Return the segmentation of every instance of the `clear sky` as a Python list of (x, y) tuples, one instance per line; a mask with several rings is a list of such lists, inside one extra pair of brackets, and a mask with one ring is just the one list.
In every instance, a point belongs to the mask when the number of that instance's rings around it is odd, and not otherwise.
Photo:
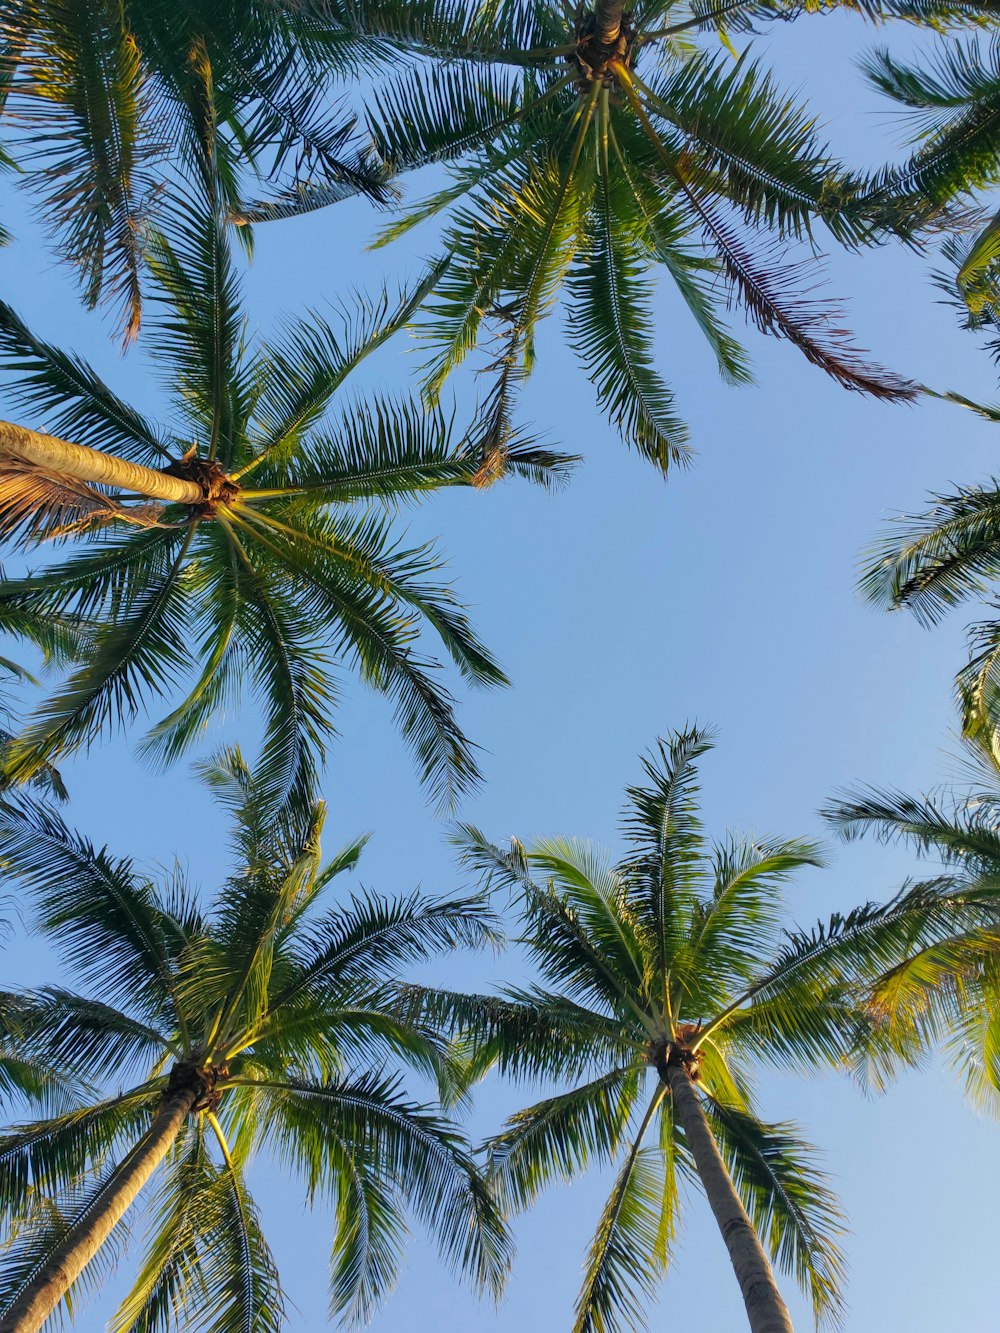
[[(721, 385), (695, 325), (666, 287), (657, 298), (657, 354), (691, 426), (698, 459), (666, 483), (623, 447), (595, 408), (592, 390), (565, 347), (558, 317), (547, 321), (522, 415), (586, 461), (568, 490), (552, 497), (515, 482), (484, 493), (452, 492), (403, 517), (415, 535), (440, 535), (462, 594), (515, 684), (508, 692), (461, 696), (461, 721), (482, 748), (486, 786), (460, 813), (495, 836), (572, 833), (614, 845), (622, 788), (638, 776), (637, 755), (659, 734), (692, 718), (719, 728), (720, 745), (704, 767), (708, 829), (825, 837), (816, 809), (836, 788), (862, 781), (922, 790), (956, 773), (951, 679), (963, 653), (962, 613), (934, 632), (866, 607), (853, 590), (860, 554), (889, 515), (921, 506), (928, 492), (992, 475), (1000, 430), (944, 403), (886, 407), (842, 391), (791, 348), (749, 332), (759, 385), (739, 391)], [(770, 1120), (794, 1119), (822, 1150), (850, 1219), (849, 1333), (994, 1330), (1000, 1293), (995, 1230), (1000, 1128), (976, 1119), (948, 1071), (933, 1064), (870, 1103), (843, 1079), (765, 1078), (759, 1103)], [(357, 880), (382, 892), (464, 887), (383, 701), (346, 680), (338, 743), (325, 779), (330, 850), (362, 829), (375, 831)], [(401, 1285), (374, 1328), (402, 1333), (468, 1328), (539, 1333), (568, 1327), (583, 1254), (610, 1182), (597, 1175), (551, 1191), (517, 1227), (520, 1256), (501, 1310), (478, 1306), (416, 1234)], [(858, 339), (882, 361), (922, 382), (990, 400), (996, 394), (993, 367), (929, 283), (930, 259), (893, 247), (831, 262), (832, 287), (849, 294)], [(212, 807), (185, 769), (155, 776), (118, 740), (63, 766), (73, 801), (66, 815), (93, 838), (156, 865), (180, 855), (208, 893), (225, 870)], [(361, 202), (259, 231), (247, 288), (251, 323), (268, 330), (276, 318), (388, 276), (405, 277), (434, 246), (433, 228), (399, 249), (362, 256), (374, 219)], [(840, 16), (779, 25), (758, 44), (789, 89), (808, 90), (836, 148), (858, 164), (877, 162), (899, 150), (901, 122), (864, 89), (853, 61), (862, 48), (886, 36)], [(67, 275), (45, 252), (8, 177), (4, 178), (5, 221), (20, 239), (0, 255), (0, 290), (44, 337), (82, 353), (151, 415), (160, 403), (147, 345), (122, 361), (101, 318), (81, 311)], [(743, 1327), (741, 1299), (705, 1203), (688, 1198), (676, 1261), (650, 1325), (718, 1333)], [(324, 1328), (329, 1215), (305, 1213), (300, 1192), (262, 1168), (257, 1182), (264, 1223), (295, 1306), (291, 1328)], [(913, 866), (907, 853), (864, 845), (832, 848), (831, 868), (806, 874), (789, 891), (790, 914), (801, 923), (892, 892)], [(435, 974), (469, 988), (524, 975), (514, 953), (499, 959), (457, 960)], [(55, 979), (45, 950), (19, 932), (3, 954), (11, 980), (35, 984)], [(482, 1136), (530, 1094), (488, 1083), (481, 1090), (470, 1131)], [(368, 379), (404, 387), (417, 361), (400, 342), (372, 368)], [(254, 740), (252, 718), (234, 718), (210, 738)], [(85, 1310), (77, 1327), (97, 1330), (110, 1304), (101, 1300)], [(931, 46), (931, 38), (892, 31), (893, 49)], [(790, 1281), (783, 1282), (798, 1326), (812, 1321)]]

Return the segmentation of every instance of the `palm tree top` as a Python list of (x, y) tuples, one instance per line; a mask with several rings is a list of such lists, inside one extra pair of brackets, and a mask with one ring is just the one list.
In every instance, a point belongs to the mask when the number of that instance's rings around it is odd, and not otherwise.
[[(478, 779), (476, 763), (436, 664), (422, 650), (420, 635), (437, 636), (464, 676), (474, 684), (501, 685), (505, 675), (475, 634), (452, 589), (440, 579), (441, 555), (431, 546), (408, 546), (394, 533), (393, 508), (443, 486), (483, 484), (480, 454), (444, 413), (380, 393), (346, 400), (341, 390), (356, 366), (408, 323), (435, 279), (435, 271), (408, 293), (345, 301), (332, 321), (316, 313), (289, 321), (273, 339), (249, 337), (214, 164), (203, 161), (199, 189), (161, 205), (162, 230), (149, 254), (159, 293), (148, 326), (175, 413), (167, 431), (120, 399), (83, 360), (36, 338), (11, 308), (0, 304), (0, 331), (7, 397), (77, 443), (56, 454), (54, 472), (22, 458), (16, 429), (6, 428), (0, 507), (6, 533), (73, 541), (77, 551), (41, 571), (0, 583), (0, 621), (52, 650), (53, 627), (65, 619), (84, 631), (82, 662), (44, 704), (16, 745), (10, 771), (19, 778), (136, 715), (149, 698), (185, 687), (181, 702), (146, 738), (146, 754), (170, 762), (203, 733), (211, 718), (251, 688), (265, 723), (261, 779), (270, 774), (277, 802), (296, 784), (306, 790), (322, 759), (338, 692), (333, 666), (339, 659), (392, 700), (400, 727), (434, 796), (447, 805)], [(504, 470), (544, 481), (559, 479), (568, 460), (510, 432)], [(140, 500), (119, 499), (71, 474), (82, 451), (98, 469), (84, 474), (146, 492)], [(183, 502), (148, 503), (165, 490), (183, 492)], [(111, 462), (91, 450), (113, 450)]]
[(319, 841), (326, 810), (321, 802), (294, 802), (280, 819), (236, 750), (203, 765), (200, 774), (232, 823), (234, 869), (205, 910), (178, 871), (157, 883), (133, 863), (71, 831), (57, 814), (19, 794), (0, 809), (0, 844), (6, 873), (23, 886), (81, 992), (62, 984), (26, 996), (25, 1048), (79, 1081), (58, 1114), (7, 1129), (0, 1136), (0, 1200), (13, 1225), (0, 1273), (0, 1320), (67, 1234), (97, 1206), (108, 1161), (122, 1161), (162, 1106), (187, 1093), (187, 1110), (155, 1180), (140, 1271), (114, 1319), (118, 1330), (184, 1326), (227, 1329), (284, 1327), (284, 1294), (244, 1172), (253, 1160), (264, 1155), (301, 1180), (309, 1198), (336, 1201), (331, 1294), (332, 1313), (351, 1320), (368, 1318), (392, 1287), (401, 1259), (405, 1208), (422, 1220), (451, 1264), (496, 1294), (510, 1262), (506, 1237), (457, 1129), (438, 1112), (403, 1095), (399, 1067), (448, 1085), (450, 1060), (445, 1044), (429, 1025), (410, 1022), (395, 1003), (400, 970), (456, 947), (480, 948), (499, 939), (497, 920), (479, 897), (345, 897), (329, 906), (330, 889), (357, 863), (365, 838), (355, 840), (324, 862)]
[(494, 996), (409, 992), (414, 1013), (452, 1027), (471, 1082), (493, 1067), (504, 1077), (556, 1087), (542, 1101), (516, 1114), (488, 1145), (491, 1175), (501, 1196), (512, 1209), (526, 1208), (546, 1184), (603, 1162), (616, 1168), (616, 1182), (588, 1253), (574, 1327), (580, 1333), (645, 1327), (650, 1303), (671, 1255), (681, 1178), (698, 1180), (689, 1137), (670, 1089), (678, 1072), (692, 1088), (749, 1220), (780, 1268), (795, 1275), (811, 1297), (818, 1317), (838, 1321), (842, 1294), (841, 1215), (810, 1150), (792, 1125), (766, 1123), (758, 1112), (753, 1077), (764, 1067), (809, 1071), (851, 1067), (857, 1036), (864, 1026), (855, 986), (857, 972), (912, 927), (913, 904), (888, 913), (870, 905), (807, 932), (787, 930), (781, 890), (799, 870), (823, 864), (821, 849), (810, 840), (709, 838), (702, 824), (698, 769), (714, 742), (710, 732), (693, 726), (671, 734), (643, 759), (643, 779), (627, 789), (623, 822), (624, 854), (614, 859), (587, 841), (555, 838), (498, 846), (467, 824), (455, 834), (463, 864), (486, 888), (511, 895), (523, 918), (521, 941), (537, 971), (538, 982)]
[[(738, 59), (691, 45), (702, 34), (739, 34), (769, 19), (791, 17), (802, 9), (779, 1), (634, 6), (614, 2), (568, 7), (545, 1), (481, 5), (363, 3), (328, 11), (362, 42), (376, 42), (390, 63), (368, 100), (367, 123), (379, 158), (397, 174), (444, 163), (452, 178), (382, 231), (381, 244), (434, 215), (445, 216), (443, 251), (451, 262), (425, 319), (426, 391), (433, 398), (452, 369), (481, 341), (492, 349), (498, 419), (533, 364), (537, 323), (563, 293), (569, 336), (609, 418), (628, 441), (662, 470), (688, 457), (687, 432), (653, 350), (651, 270), (662, 265), (708, 339), (726, 380), (744, 384), (751, 377), (745, 354), (726, 324), (721, 302), (733, 296), (758, 328), (790, 342), (845, 387), (890, 400), (911, 398), (918, 386), (873, 364), (851, 343), (836, 305), (816, 296), (815, 246), (819, 227), (850, 247), (914, 229), (912, 200), (882, 178), (846, 169), (822, 140), (814, 113), (785, 95), (748, 49)], [(891, 1), (820, 9), (857, 8), (872, 20), (899, 18), (941, 26), (986, 21), (991, 6)], [(325, 193), (302, 187), (282, 204), (247, 205), (240, 217), (264, 221), (326, 206)], [(484, 427), (483, 450), (498, 448)]]
[(232, 204), (249, 189), (286, 191), (297, 178), (335, 198), (360, 192), (380, 204), (394, 196), (384, 171), (366, 152), (353, 114), (337, 100), (338, 86), (353, 66), (355, 43), (334, 24), (322, 22), (314, 7), (247, 0), (212, 0), (211, 5), (179, 0), (45, 0), (32, 4), (5, 3), (0, 10), (0, 31), (4, 50), (0, 75), (0, 134), (20, 180), (37, 198), (60, 252), (78, 272), (88, 305), (103, 298), (116, 306), (126, 339), (138, 333), (147, 274), (143, 270), (147, 240), (155, 229), (164, 178), (183, 174), (205, 149), (205, 104), (212, 106), (220, 188)]

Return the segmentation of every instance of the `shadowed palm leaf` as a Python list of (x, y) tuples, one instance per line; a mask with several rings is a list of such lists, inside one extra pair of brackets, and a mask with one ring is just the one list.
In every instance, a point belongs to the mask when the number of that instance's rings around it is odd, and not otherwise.
[(921, 860), (940, 863), (940, 875), (924, 884), (929, 905), (943, 897), (951, 904), (952, 920), (927, 935), (920, 931), (890, 958), (870, 988), (868, 1003), (875, 1024), (896, 1058), (892, 1065), (882, 1060), (881, 1083), (899, 1067), (943, 1051), (978, 1110), (1000, 1117), (1000, 758), (995, 731), (984, 728), (964, 742), (971, 782), (964, 790), (957, 788), (915, 797), (897, 790), (865, 789), (851, 792), (830, 803), (823, 813), (847, 840), (867, 836), (912, 847)]
[[(996, 610), (995, 586), (1000, 575), (1000, 484), (995, 478), (983, 485), (964, 487), (933, 497), (931, 505), (922, 513), (897, 517), (868, 555), (859, 585), (864, 595), (877, 606), (889, 611), (907, 607), (923, 625), (935, 625), (951, 608), (971, 599), (983, 599)], [(973, 627), (969, 635), (971, 658), (958, 674), (957, 683), (966, 732), (991, 731), (1000, 723), (1000, 621), (992, 617)], [(954, 393), (943, 396), (991, 421), (1000, 420), (998, 409), (972, 402)], [(981, 327), (987, 329), (996, 345), (1000, 324), (1000, 308), (991, 303), (981, 311)]]
[(0, 125), (26, 185), (38, 195), (63, 255), (79, 270), (88, 304), (103, 296), (117, 305), (126, 338), (136, 335), (143, 296), (142, 261), (151, 219), (155, 224), (164, 176), (204, 151), (202, 102), (207, 95), (217, 119), (220, 184), (232, 201), (251, 182), (282, 195), (296, 179), (337, 199), (360, 192), (382, 204), (392, 197), (385, 173), (365, 152), (353, 116), (330, 99), (337, 80), (364, 60), (367, 49), (338, 24), (321, 22), (311, 6), (216, 0), (210, 6), (188, 0), (48, 0), (28, 5), (6, 0), (0, 7), (2, 106)]

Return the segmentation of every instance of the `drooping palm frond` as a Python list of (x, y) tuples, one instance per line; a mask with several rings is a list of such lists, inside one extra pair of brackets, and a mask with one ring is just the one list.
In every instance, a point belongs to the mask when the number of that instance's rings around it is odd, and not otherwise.
[(157, 0), (47, 0), (27, 8), (8, 4), (0, 16), (5, 41), (0, 73), (3, 89), (1, 128), (8, 128), (8, 147), (26, 185), (35, 193), (61, 253), (77, 268), (87, 301), (108, 300), (117, 308), (124, 337), (137, 334), (145, 291), (145, 262), (150, 231), (158, 229), (164, 181), (186, 171), (216, 133), (216, 167), (232, 212), (253, 189), (263, 192), (259, 209), (276, 208), (302, 184), (342, 196), (360, 193), (381, 204), (394, 197), (384, 167), (370, 157), (351, 110), (330, 103), (336, 81), (375, 53), (372, 44), (306, 9), (259, 4), (169, 5)]
[(889, 1068), (917, 1064), (931, 1052), (945, 1048), (970, 1098), (980, 1108), (994, 1114), (999, 1104), (1000, 1066), (997, 1062), (998, 971), (1000, 864), (995, 815), (1000, 804), (994, 733), (987, 726), (964, 740), (974, 785), (916, 797), (898, 791), (858, 790), (830, 803), (823, 813), (846, 839), (867, 835), (912, 847), (919, 859), (941, 862), (946, 873), (896, 897), (897, 904), (922, 894), (925, 901), (900, 948), (887, 955), (867, 990), (871, 1043), (877, 1057)]
[(818, 1320), (836, 1327), (842, 1323), (845, 1262), (837, 1241), (845, 1230), (845, 1218), (823, 1176), (810, 1161), (811, 1150), (799, 1141), (789, 1126), (763, 1124), (755, 1118), (709, 1098), (707, 1112), (755, 1226), (783, 1271), (794, 1274), (802, 1287), (809, 1291)]

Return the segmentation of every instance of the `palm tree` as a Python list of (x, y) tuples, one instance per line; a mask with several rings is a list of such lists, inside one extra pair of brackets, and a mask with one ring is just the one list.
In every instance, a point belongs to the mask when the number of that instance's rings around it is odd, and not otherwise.
[[(439, 581), (440, 555), (430, 546), (407, 548), (392, 535), (391, 507), (442, 486), (482, 484), (481, 459), (472, 444), (455, 440), (450, 420), (411, 401), (375, 395), (346, 402), (331, 423), (326, 413), (352, 370), (409, 321), (436, 274), (396, 302), (387, 294), (341, 307), (339, 326), (317, 315), (287, 323), (279, 338), (248, 339), (213, 160), (203, 162), (198, 191), (160, 207), (166, 226), (150, 256), (160, 292), (151, 331), (176, 414), (173, 430), (162, 430), (118, 397), (85, 362), (38, 339), (11, 308), (0, 303), (0, 345), (11, 399), (25, 409), (42, 412), (69, 441), (0, 426), (0, 533), (82, 540), (83, 550), (38, 572), (0, 583), (0, 622), (15, 633), (44, 642), (64, 619), (88, 635), (83, 662), (44, 704), (17, 743), (8, 770), (20, 779), (135, 713), (149, 695), (169, 693), (196, 666), (201, 672), (179, 705), (146, 737), (145, 753), (169, 762), (201, 734), (212, 715), (251, 683), (266, 727), (260, 777), (273, 783), (276, 797), (295, 784), (307, 788), (332, 728), (334, 656), (356, 665), (365, 681), (394, 701), (398, 725), (417, 755), (422, 777), (445, 803), (477, 779), (472, 749), (455, 721), (452, 701), (415, 641), (422, 628), (437, 635), (466, 678), (483, 686), (504, 683), (502, 670), (478, 640), (450, 588)], [(559, 476), (567, 459), (514, 438), (509, 469), (542, 481)], [(139, 493), (138, 501), (111, 497), (93, 482)]]
[(587, 1255), (574, 1333), (611, 1333), (643, 1327), (656, 1287), (668, 1264), (677, 1219), (678, 1177), (698, 1182), (720, 1227), (754, 1333), (792, 1327), (765, 1250), (810, 1293), (816, 1314), (837, 1319), (841, 1295), (840, 1211), (794, 1126), (761, 1120), (752, 1091), (752, 1074), (763, 1066), (797, 1070), (847, 1065), (866, 1021), (855, 1000), (857, 979), (920, 928), (929, 935), (942, 924), (921, 900), (904, 899), (885, 909), (867, 906), (808, 933), (783, 936), (780, 886), (800, 868), (820, 864), (820, 852), (811, 841), (731, 838), (709, 846), (699, 816), (697, 763), (713, 743), (707, 732), (694, 728), (672, 734), (644, 763), (644, 782), (628, 789), (623, 831), (630, 848), (616, 864), (589, 843), (555, 838), (501, 849), (467, 826), (458, 837), (466, 865), (495, 889), (508, 889), (520, 900), (527, 951), (540, 973), (540, 983), (494, 996), (408, 990), (413, 1014), (454, 1031), (471, 1081), (495, 1066), (500, 1075), (555, 1083), (559, 1090), (515, 1115), (487, 1145), (490, 1178), (507, 1209), (522, 1210), (554, 1179), (568, 1179), (595, 1163), (616, 1167), (615, 1181)]
[[(905, 227), (906, 210), (836, 162), (818, 135), (814, 115), (787, 98), (760, 64), (691, 48), (697, 33), (742, 32), (763, 16), (790, 17), (796, 7), (745, 0), (720, 5), (596, 3), (570, 7), (550, 0), (472, 5), (431, 0), (424, 5), (351, 2), (324, 11), (385, 48), (403, 67), (396, 77), (376, 84), (367, 119), (378, 154), (395, 173), (445, 161), (453, 178), (383, 232), (384, 242), (443, 210), (453, 209), (443, 245), (450, 262), (424, 333), (430, 349), (425, 388), (433, 401), (451, 370), (487, 332), (493, 341), (497, 388), (490, 401), (496, 429), (482, 432), (485, 453), (502, 452), (502, 430), (518, 380), (532, 367), (536, 324), (566, 285), (569, 337), (597, 389), (600, 402), (623, 436), (661, 469), (687, 458), (686, 432), (670, 390), (654, 365), (651, 316), (654, 268), (665, 268), (709, 341), (725, 379), (740, 384), (751, 378), (745, 356), (722, 319), (719, 307), (734, 296), (759, 329), (790, 341), (843, 386), (894, 401), (912, 396), (916, 386), (869, 364), (851, 345), (835, 306), (816, 298), (811, 259), (786, 262), (785, 243), (809, 241), (820, 223), (838, 242), (855, 247)], [(872, 15), (956, 21), (962, 6), (891, 2), (863, 6)], [(326, 204), (325, 193), (299, 188), (285, 202), (241, 211), (247, 222), (285, 216)]]
[[(900, 843), (911, 847), (921, 859), (939, 863), (923, 885), (929, 899), (948, 897), (953, 914), (951, 928), (926, 938), (918, 934), (886, 964), (869, 988), (868, 1007), (900, 1063), (915, 1063), (929, 1053), (944, 1054), (964, 1084), (967, 1095), (979, 1111), (1000, 1116), (1000, 957), (997, 928), (1000, 903), (1000, 752), (997, 735), (984, 729), (964, 742), (970, 781), (965, 789), (940, 790), (918, 798), (897, 790), (861, 789), (831, 801), (823, 812), (847, 841), (869, 835), (884, 843)], [(892, 1067), (882, 1060), (883, 1079)]]
[(149, 221), (156, 216), (164, 174), (187, 169), (189, 156), (203, 152), (204, 101), (207, 96), (219, 126), (220, 185), (234, 200), (250, 181), (283, 192), (298, 178), (332, 199), (360, 192), (381, 203), (392, 197), (384, 172), (364, 151), (351, 114), (330, 99), (338, 81), (354, 70), (357, 43), (307, 5), (270, 3), (265, 0), (215, 0), (209, 5), (189, 0), (4, 0), (0, 7), (0, 128), (19, 178), (38, 198), (63, 256), (77, 269), (89, 305), (103, 296), (118, 304), (126, 338), (138, 332), (143, 291), (142, 261)]
[(0, 1202), (10, 1238), (0, 1269), (0, 1329), (8, 1333), (36, 1330), (106, 1251), (137, 1197), (147, 1202), (148, 1235), (139, 1274), (112, 1321), (116, 1331), (181, 1328), (277, 1330), (285, 1325), (282, 1287), (245, 1177), (248, 1165), (263, 1152), (302, 1181), (308, 1200), (333, 1199), (335, 1215), (331, 1284), (331, 1311), (350, 1319), (367, 1318), (391, 1287), (399, 1267), (406, 1206), (436, 1235), (444, 1259), (495, 1293), (503, 1282), (509, 1257), (502, 1225), (454, 1126), (433, 1109), (407, 1100), (390, 1066), (397, 1062), (448, 1083), (446, 1048), (428, 1026), (408, 1021), (393, 1005), (397, 969), (460, 946), (480, 946), (495, 939), (495, 920), (481, 898), (354, 897), (324, 911), (321, 902), (336, 877), (356, 863), (363, 838), (322, 863), (323, 803), (298, 803), (276, 820), (267, 791), (252, 778), (237, 751), (203, 767), (203, 777), (232, 820), (236, 868), (204, 912), (179, 871), (162, 883), (70, 830), (54, 812), (17, 796), (0, 811), (0, 856), (8, 873), (24, 887), (83, 993), (58, 985), (29, 996), (28, 1048), (89, 1083), (89, 1090), (61, 1113), (8, 1128), (0, 1136)]

